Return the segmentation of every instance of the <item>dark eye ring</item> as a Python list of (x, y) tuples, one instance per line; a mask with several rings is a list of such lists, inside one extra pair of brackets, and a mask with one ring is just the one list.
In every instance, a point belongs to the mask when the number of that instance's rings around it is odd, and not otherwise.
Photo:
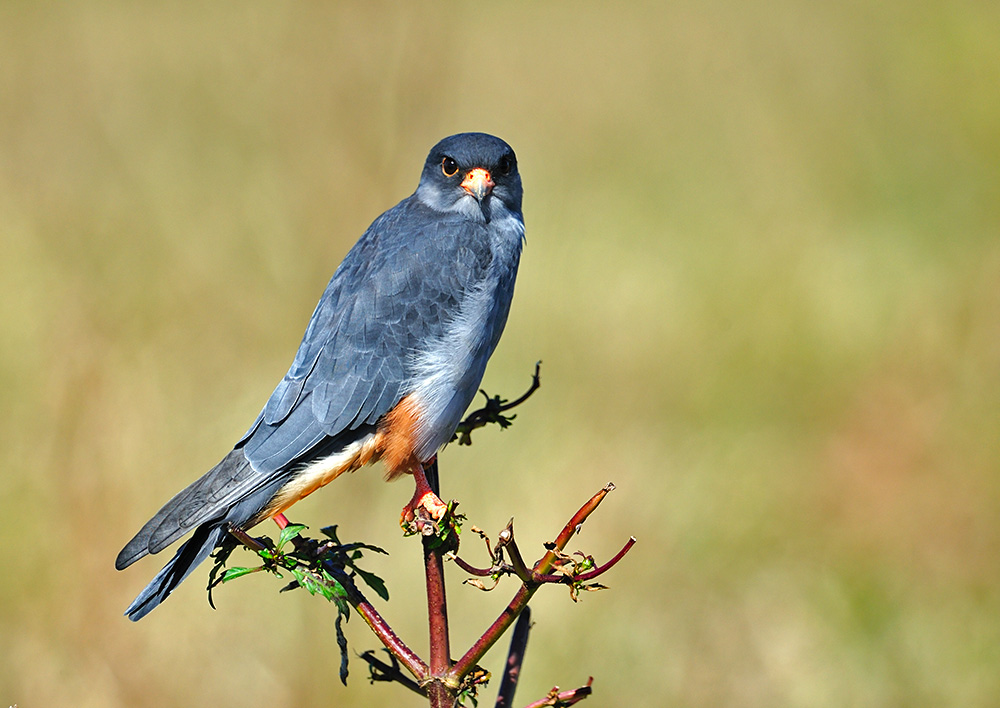
[(512, 160), (509, 156), (505, 156), (501, 157), (498, 163), (498, 169), (499, 173), (503, 175), (507, 175), (511, 172), (512, 168)]
[(444, 157), (441, 164), (443, 174), (448, 177), (453, 177), (458, 171), (459, 167), (457, 162), (453, 159), (449, 157)]

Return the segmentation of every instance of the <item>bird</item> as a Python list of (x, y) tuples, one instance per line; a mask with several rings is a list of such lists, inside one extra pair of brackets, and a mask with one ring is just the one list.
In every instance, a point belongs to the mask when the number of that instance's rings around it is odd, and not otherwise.
[(463, 133), (444, 138), (429, 151), (415, 192), (376, 218), (345, 256), (326, 287), (312, 315), (291, 365), (248, 430), (221, 461), (167, 502), (120, 551), (115, 564), (120, 571), (148, 554), (155, 554), (193, 532), (124, 612), (136, 622), (161, 604), (183, 580), (225, 540), (227, 532), (244, 532), (269, 518), (277, 518), (294, 503), (343, 474), (381, 460), (388, 480), (412, 474), (416, 491), (403, 513), (410, 518), (421, 512), (440, 519), (446, 507), (431, 490), (424, 471), (453, 434), (476, 393), (507, 321), (524, 240), (521, 179), (514, 151), (504, 140), (484, 133)]

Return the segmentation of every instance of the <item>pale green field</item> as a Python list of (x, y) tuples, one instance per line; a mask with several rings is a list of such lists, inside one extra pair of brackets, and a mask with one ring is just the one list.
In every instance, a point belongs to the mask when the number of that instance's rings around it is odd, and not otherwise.
[[(313, 305), (343, 254), (376, 215), (413, 191), (426, 150), (441, 137), (465, 129), (497, 133), (516, 147), (525, 183), (528, 239), (509, 327), (484, 381), (489, 391), (518, 395), (542, 358), (543, 387), (508, 432), (482, 431), (472, 449), (449, 448), (442, 456), (445, 495), (459, 498), (471, 521), (495, 533), (513, 514), (522, 547), (536, 553), (577, 506), (610, 478), (619, 486), (573, 545), (606, 559), (633, 533), (640, 543), (606, 581), (612, 588), (573, 605), (562, 588), (539, 593), (518, 704), (596, 677), (592, 706), (1000, 706), (1000, 18), (1000, 5), (991, 2), (749, 3), (720, 0), (701, 4), (526, 3), (434, 6), (245, 3), (5, 3), (0, 6), (0, 366), (2, 382), (0, 637), (0, 704), (39, 707), (421, 705), (396, 686), (369, 686), (357, 659), (347, 689), (339, 685), (331, 608), (303, 594), (277, 595), (278, 582), (254, 576), (221, 590), (211, 611), (200, 571), (148, 619), (133, 625), (120, 614), (165, 557), (116, 573), (115, 553), (159, 505), (221, 457), (246, 428), (289, 363)], [(418, 542), (400, 538), (396, 518), (412, 489), (368, 469), (309, 498), (292, 518), (385, 546), (393, 555), (370, 564), (394, 593), (385, 614), (422, 652), (425, 644)], [(511, 581), (489, 596), (462, 585), (452, 571), (451, 605), (456, 655), (488, 624), (515, 588)], [(356, 617), (347, 628), (356, 652), (377, 646)]]

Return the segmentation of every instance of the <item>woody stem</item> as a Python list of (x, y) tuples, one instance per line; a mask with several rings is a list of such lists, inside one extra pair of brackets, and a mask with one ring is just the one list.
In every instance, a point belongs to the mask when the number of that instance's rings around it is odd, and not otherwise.
[[(427, 693), (432, 708), (449, 708), (454, 704), (455, 690), (443, 681), (451, 666), (446, 596), (444, 583), (443, 550), (440, 544), (435, 544), (434, 536), (424, 536), (423, 544), (427, 596), (430, 648), (430, 656), (428, 676), (430, 680), (426, 685)], [(437, 465), (436, 459), (429, 468), (431, 483), (421, 468), (414, 473), (419, 476), (417, 482), (419, 487), (421, 481), (439, 495)]]

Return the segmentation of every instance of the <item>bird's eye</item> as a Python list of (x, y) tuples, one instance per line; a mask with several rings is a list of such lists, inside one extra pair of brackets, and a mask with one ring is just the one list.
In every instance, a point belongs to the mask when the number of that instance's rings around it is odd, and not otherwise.
[(458, 163), (453, 159), (449, 157), (444, 157), (441, 164), (443, 174), (448, 177), (453, 177), (459, 170)]
[(510, 174), (513, 164), (513, 159), (506, 155), (501, 157), (498, 163), (498, 170), (501, 175), (506, 175)]

